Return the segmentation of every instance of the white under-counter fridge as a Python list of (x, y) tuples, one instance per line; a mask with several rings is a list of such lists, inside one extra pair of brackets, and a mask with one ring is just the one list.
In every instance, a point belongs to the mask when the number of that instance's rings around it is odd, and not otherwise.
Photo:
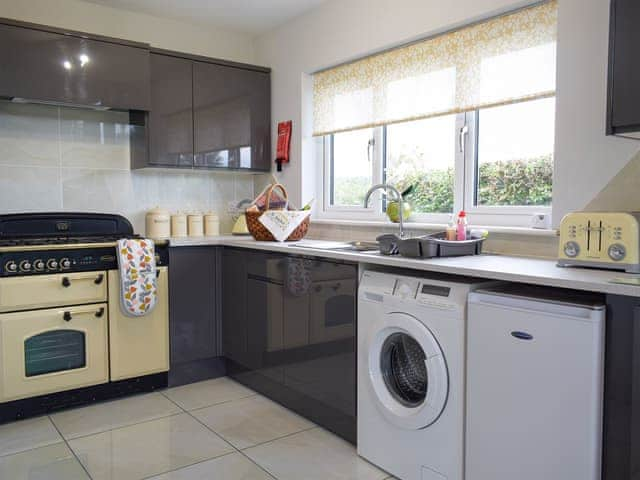
[(594, 480), (601, 478), (602, 418), (605, 305), (602, 298), (584, 293), (526, 285), (513, 284), (470, 293), (468, 301), (466, 439), (466, 480)]

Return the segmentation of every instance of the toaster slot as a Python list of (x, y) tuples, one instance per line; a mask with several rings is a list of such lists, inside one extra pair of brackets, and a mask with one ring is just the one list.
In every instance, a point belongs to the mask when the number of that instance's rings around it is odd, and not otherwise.
[(598, 244), (598, 249), (600, 253), (602, 250), (602, 236), (603, 232), (602, 221), (599, 222), (598, 237), (599, 237)]

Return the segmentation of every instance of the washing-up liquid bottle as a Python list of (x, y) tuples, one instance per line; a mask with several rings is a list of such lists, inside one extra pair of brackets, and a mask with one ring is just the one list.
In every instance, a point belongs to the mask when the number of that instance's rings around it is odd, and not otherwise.
[(456, 240), (463, 241), (467, 239), (467, 228), (468, 222), (465, 211), (460, 211), (458, 215), (457, 222)]
[(446, 240), (451, 241), (455, 241), (457, 236), (457, 227), (455, 219), (454, 221), (454, 216), (452, 212), (449, 217), (449, 221), (447, 226), (446, 229)]

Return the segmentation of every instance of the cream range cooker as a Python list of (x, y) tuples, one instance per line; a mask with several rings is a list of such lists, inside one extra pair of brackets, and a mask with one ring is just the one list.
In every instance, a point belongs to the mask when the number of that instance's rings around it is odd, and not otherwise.
[(147, 316), (134, 318), (125, 316), (120, 309), (120, 286), (115, 247), (119, 238), (135, 238), (131, 224), (123, 217), (116, 215), (72, 213), (0, 215), (0, 422), (38, 414), (64, 407), (139, 391), (147, 391), (166, 386), (169, 366), (168, 302), (168, 255), (166, 247), (156, 247), (159, 301), (153, 312)]

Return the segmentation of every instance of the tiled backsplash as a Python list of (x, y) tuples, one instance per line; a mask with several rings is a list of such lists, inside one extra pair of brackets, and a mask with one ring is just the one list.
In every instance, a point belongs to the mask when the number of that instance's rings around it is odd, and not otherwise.
[(190, 171), (157, 170), (129, 171), (129, 129), (127, 113), (111, 111), (98, 111), (30, 104), (17, 104), (0, 100), (0, 213), (43, 211), (87, 211), (122, 214), (132, 222), (137, 232), (144, 233), (144, 212), (158, 205), (172, 211), (181, 210), (217, 211), (221, 218), (222, 232), (229, 232), (233, 223), (227, 211), (229, 202), (253, 197), (254, 183), (252, 175), (238, 173)]

